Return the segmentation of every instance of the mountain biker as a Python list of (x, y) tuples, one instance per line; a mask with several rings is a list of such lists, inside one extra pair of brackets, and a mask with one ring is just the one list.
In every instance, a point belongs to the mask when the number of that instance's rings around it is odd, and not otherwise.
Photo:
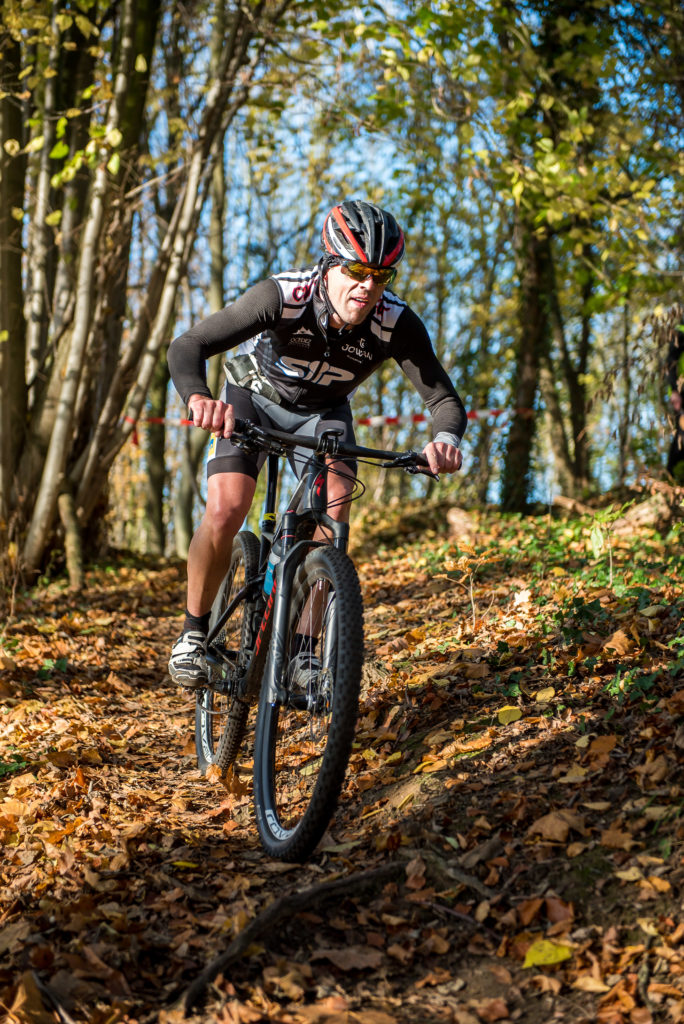
[[(189, 549), (186, 615), (182, 632), (171, 652), (169, 670), (173, 680), (190, 690), (207, 684), (205, 649), (211, 607), (230, 565), (232, 542), (249, 510), (264, 456), (243, 452), (230, 439), (236, 416), (307, 436), (331, 428), (341, 429), (343, 442), (355, 443), (349, 398), (354, 389), (389, 357), (394, 358), (428, 407), (433, 421), (434, 438), (423, 449), (432, 472), (454, 472), (461, 468), (460, 444), (467, 422), (464, 406), (435, 354), (423, 322), (405, 302), (386, 288), (393, 280), (405, 250), (403, 233), (393, 215), (368, 202), (354, 200), (340, 203), (327, 214), (322, 231), (322, 258), (313, 268), (280, 272), (248, 289), (238, 300), (177, 337), (169, 346), (168, 361), (173, 382), (196, 425), (212, 432), (207, 465), (207, 505)], [(355, 466), (328, 458), (335, 471), (329, 475), (328, 512), (337, 521), (348, 521)], [(226, 381), (219, 400), (213, 398), (206, 382), (206, 360), (215, 354), (237, 349), (236, 355), (225, 363)]]

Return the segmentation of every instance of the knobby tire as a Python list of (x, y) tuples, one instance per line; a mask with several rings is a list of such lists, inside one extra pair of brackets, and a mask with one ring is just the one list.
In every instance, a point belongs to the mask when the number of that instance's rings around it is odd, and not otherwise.
[[(235, 761), (246, 732), (249, 709), (249, 702), (221, 694), (209, 687), (197, 690), (195, 739), (198, 765), (203, 775), (210, 765), (217, 765), (223, 774)], [(248, 531), (242, 531), (235, 537), (229, 570), (223, 581), (211, 611), (210, 630), (238, 591), (259, 573), (259, 543), (255, 535)], [(244, 598), (233, 612), (217, 638), (217, 642), (231, 652), (232, 664), (226, 671), (219, 665), (209, 663), (210, 673), (237, 672), (245, 663), (251, 642), (253, 602)]]
[[(262, 844), (269, 855), (285, 861), (300, 862), (310, 856), (321, 839), (334, 812), (341, 791), (355, 733), (363, 658), (363, 613), (360, 586), (354, 566), (347, 554), (331, 547), (320, 547), (309, 552), (296, 571), (286, 642), (286, 674), (297, 646), (296, 633), (319, 631), (316, 649), (321, 668), (309, 676), (307, 694), (298, 698), (300, 705), (271, 703), (266, 686), (262, 687), (256, 727), (254, 767), (254, 790), (257, 824)], [(318, 607), (319, 624), (302, 627), (308, 612), (311, 624), (315, 618), (314, 607)]]

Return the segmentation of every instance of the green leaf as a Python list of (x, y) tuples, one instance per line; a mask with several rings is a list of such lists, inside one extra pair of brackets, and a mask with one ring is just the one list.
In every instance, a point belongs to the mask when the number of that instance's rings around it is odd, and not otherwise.
[(110, 158), (107, 164), (107, 169), (114, 177), (119, 173), (120, 165), (120, 157), (119, 153), (114, 153)]
[(53, 211), (45, 217), (45, 223), (51, 226), (56, 226), (60, 223), (62, 215), (62, 211), (58, 209)]
[(63, 140), (59, 140), (53, 147), (49, 154), (51, 159), (63, 159), (69, 154), (69, 146)]
[(604, 550), (604, 536), (603, 532), (599, 526), (594, 526), (591, 531), (590, 536), (590, 540), (593, 556), (597, 559)]

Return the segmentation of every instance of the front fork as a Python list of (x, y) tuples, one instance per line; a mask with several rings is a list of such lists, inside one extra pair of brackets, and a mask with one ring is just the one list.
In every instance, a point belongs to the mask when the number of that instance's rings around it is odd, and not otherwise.
[[(307, 552), (310, 548), (327, 546), (326, 542), (310, 540), (303, 540), (289, 545), (284, 541), (284, 549), (286, 553), (276, 567), (274, 588), (276, 592), (273, 607), (273, 627), (270, 653), (265, 667), (263, 684), (267, 689), (269, 703), (286, 703), (288, 695), (285, 670), (289, 659), (286, 647), (288, 637), (292, 595), (295, 575)], [(332, 545), (342, 550), (346, 550), (349, 531), (349, 525), (332, 519), (326, 513), (318, 517), (325, 526), (331, 530), (333, 535)], [(290, 531), (287, 521), (290, 516), (296, 521), (295, 513), (287, 512), (284, 517), (283, 537), (287, 534), (292, 538), (294, 534), (294, 522)]]

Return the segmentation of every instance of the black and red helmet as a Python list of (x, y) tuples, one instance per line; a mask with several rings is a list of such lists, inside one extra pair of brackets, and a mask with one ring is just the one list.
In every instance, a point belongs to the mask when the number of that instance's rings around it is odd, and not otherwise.
[(322, 232), (323, 249), (330, 256), (378, 267), (396, 267), (403, 257), (405, 249), (403, 232), (393, 216), (372, 203), (356, 200), (344, 202), (332, 208), (326, 217)]

